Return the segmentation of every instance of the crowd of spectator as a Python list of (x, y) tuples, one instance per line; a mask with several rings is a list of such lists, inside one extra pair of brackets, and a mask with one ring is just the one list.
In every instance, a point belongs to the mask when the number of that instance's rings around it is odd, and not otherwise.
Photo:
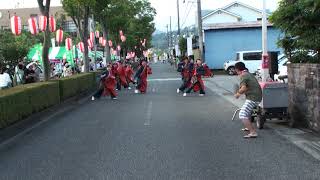
[[(0, 90), (5, 89), (24, 84), (36, 83), (44, 80), (44, 75), (43, 66), (38, 62), (40, 61), (35, 61), (27, 63), (26, 60), (20, 60), (16, 66), (12, 67), (0, 64)], [(63, 61), (62, 63), (50, 63), (50, 78), (55, 79), (72, 76), (72, 75), (81, 73), (85, 71), (84, 64), (82, 60), (80, 60), (73, 66), (67, 62)], [(90, 59), (89, 66), (89, 70), (92, 71), (96, 68), (98, 69), (106, 66), (102, 63), (102, 59), (98, 59), (96, 65)]]

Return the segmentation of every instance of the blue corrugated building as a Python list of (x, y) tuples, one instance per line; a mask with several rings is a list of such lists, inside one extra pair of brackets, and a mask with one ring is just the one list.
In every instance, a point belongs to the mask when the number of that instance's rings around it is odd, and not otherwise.
[[(244, 4), (239, 2), (235, 2), (224, 7), (210, 12), (207, 10), (203, 17), (204, 40), (205, 44), (205, 52), (204, 52), (206, 63), (213, 69), (223, 69), (224, 62), (228, 60), (235, 60), (236, 56), (236, 52), (241, 51), (262, 50), (262, 30), (261, 23), (262, 11), (253, 7)], [(273, 27), (272, 24), (268, 24), (268, 51), (283, 51), (277, 47), (277, 42), (281, 34), (280, 30)]]

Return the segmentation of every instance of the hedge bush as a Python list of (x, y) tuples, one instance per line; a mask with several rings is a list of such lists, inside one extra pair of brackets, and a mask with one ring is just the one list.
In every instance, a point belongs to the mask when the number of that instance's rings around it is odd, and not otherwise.
[(88, 73), (80, 74), (69, 77), (64, 78), (57, 80), (59, 82), (60, 92), (60, 100), (63, 101), (80, 93), (82, 93), (91, 90), (95, 87), (96, 87), (96, 73), (92, 72), (94, 73)]
[(29, 116), (34, 113), (39, 112), (49, 107), (60, 103), (59, 86), (59, 82), (40, 82), (42, 83), (37, 83), (19, 86), (5, 90), (0, 90), (0, 129), (8, 126), (16, 122)]

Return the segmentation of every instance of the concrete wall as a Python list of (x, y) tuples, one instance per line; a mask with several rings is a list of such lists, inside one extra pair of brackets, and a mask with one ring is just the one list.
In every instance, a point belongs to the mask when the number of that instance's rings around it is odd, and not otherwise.
[(289, 111), (292, 119), (295, 124), (307, 126), (316, 131), (320, 132), (320, 64), (290, 64), (288, 67), (289, 96)]
[[(223, 65), (225, 61), (231, 60), (235, 60), (237, 51), (262, 50), (262, 38), (261, 27), (257, 28), (248, 28), (230, 29), (208, 30), (205, 31), (205, 59), (210, 68), (215, 69), (223, 69)], [(280, 36), (281, 32), (275, 28), (269, 27), (268, 30), (268, 49), (271, 51), (283, 51), (277, 47), (277, 41)]]

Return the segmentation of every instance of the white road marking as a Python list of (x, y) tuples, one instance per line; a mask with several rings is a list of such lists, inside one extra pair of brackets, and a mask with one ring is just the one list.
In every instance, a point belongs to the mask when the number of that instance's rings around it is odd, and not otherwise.
[(157, 79), (148, 79), (148, 82), (157, 81), (176, 81), (180, 80), (181, 82), (181, 78), (161, 78)]
[(150, 126), (151, 125), (152, 111), (153, 104), (151, 100), (148, 104), (146, 118), (144, 125), (146, 126)]

